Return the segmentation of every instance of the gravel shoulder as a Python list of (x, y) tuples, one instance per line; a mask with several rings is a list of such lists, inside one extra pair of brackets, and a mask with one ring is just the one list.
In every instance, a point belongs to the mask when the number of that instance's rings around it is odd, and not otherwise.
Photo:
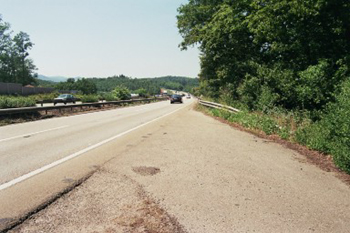
[(350, 189), (348, 185), (337, 178), (335, 173), (322, 170), (307, 162), (306, 158), (298, 153), (281, 145), (235, 129), (191, 109), (184, 109), (154, 124), (139, 130), (125, 150), (118, 154), (81, 185), (9, 232), (199, 232), (347, 232), (350, 228)]

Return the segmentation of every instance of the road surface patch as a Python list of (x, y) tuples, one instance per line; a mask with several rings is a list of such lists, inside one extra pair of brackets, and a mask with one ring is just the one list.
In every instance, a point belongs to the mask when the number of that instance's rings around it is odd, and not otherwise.
[(151, 167), (142, 166), (138, 167), (133, 167), (132, 169), (134, 172), (143, 176), (152, 176), (160, 172), (160, 169), (155, 167)]

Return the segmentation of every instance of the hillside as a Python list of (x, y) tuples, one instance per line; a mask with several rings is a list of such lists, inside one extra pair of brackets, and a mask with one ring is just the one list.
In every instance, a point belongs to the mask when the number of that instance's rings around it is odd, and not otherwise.
[(90, 79), (96, 84), (98, 91), (103, 92), (108, 92), (112, 90), (117, 86), (122, 85), (126, 87), (131, 90), (136, 90), (142, 88), (146, 89), (150, 93), (159, 93), (160, 88), (165, 88), (177, 90), (191, 92), (192, 88), (197, 87), (199, 82), (197, 78), (180, 77), (174, 76), (169, 76), (154, 78), (146, 78), (140, 79), (134, 78), (130, 78), (123, 75), (115, 76), (107, 78), (96, 78)]
[(38, 77), (39, 80), (42, 80), (52, 82), (63, 82), (67, 80), (68, 78), (61, 76), (49, 76), (51, 77), (42, 75), (39, 74)]

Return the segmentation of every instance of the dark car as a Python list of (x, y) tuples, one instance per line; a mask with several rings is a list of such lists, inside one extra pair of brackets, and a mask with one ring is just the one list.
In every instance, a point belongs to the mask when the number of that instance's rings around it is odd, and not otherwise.
[(55, 98), (53, 102), (55, 106), (58, 103), (63, 103), (65, 104), (70, 103), (74, 103), (74, 105), (77, 99), (72, 95), (70, 94), (62, 94), (60, 95), (56, 98)]
[(176, 95), (171, 95), (170, 99), (170, 103), (172, 104), (176, 102), (183, 103), (182, 98), (182, 97), (183, 96), (179, 95), (174, 94)]

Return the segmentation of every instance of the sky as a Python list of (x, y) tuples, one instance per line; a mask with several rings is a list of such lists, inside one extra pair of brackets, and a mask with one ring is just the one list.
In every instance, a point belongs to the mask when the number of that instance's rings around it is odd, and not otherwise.
[(36, 73), (47, 76), (84, 77), (107, 77), (123, 74), (129, 77), (139, 78), (152, 77), (158, 77), (170, 75), (176, 76), (197, 77), (200, 68), (199, 61), (199, 50), (195, 47), (182, 52), (178, 46), (183, 41), (176, 26), (177, 8), (182, 4), (186, 4), (188, 0), (0, 0), (0, 13), (4, 22), (9, 22), (14, 35), (21, 31), (26, 32), (34, 44), (29, 53), (31, 58), (38, 69)]

